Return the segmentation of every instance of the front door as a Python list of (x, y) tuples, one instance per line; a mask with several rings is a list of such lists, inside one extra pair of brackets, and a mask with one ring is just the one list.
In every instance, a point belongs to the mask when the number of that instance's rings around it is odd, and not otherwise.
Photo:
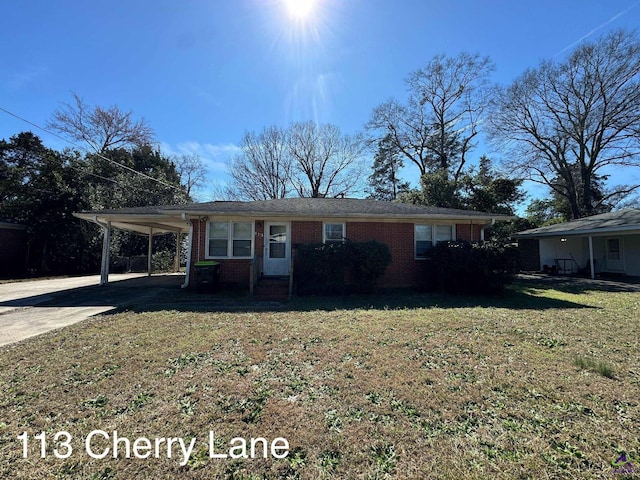
[(265, 224), (264, 269), (264, 274), (268, 276), (285, 275), (289, 275), (290, 265), (290, 241), (289, 224), (285, 222), (273, 222)]
[(606, 270), (614, 272), (623, 272), (624, 270), (623, 243), (621, 238), (607, 238), (606, 241), (607, 258)]

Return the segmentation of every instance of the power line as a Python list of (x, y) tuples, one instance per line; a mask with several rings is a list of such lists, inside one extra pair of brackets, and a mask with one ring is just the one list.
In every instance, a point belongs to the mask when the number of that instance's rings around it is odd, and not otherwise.
[[(85, 151), (85, 153), (92, 153), (87, 148), (80, 145), (49, 130), (12, 112), (0, 106), (0, 111), (1, 111), (11, 116), (37, 128), (81, 150)], [(105, 156), (98, 152), (94, 153), (97, 156), (131, 172), (151, 180), (168, 187), (180, 191), (180, 188), (156, 178), (150, 176), (118, 162)], [(114, 180), (108, 179), (116, 183), (119, 183)]]

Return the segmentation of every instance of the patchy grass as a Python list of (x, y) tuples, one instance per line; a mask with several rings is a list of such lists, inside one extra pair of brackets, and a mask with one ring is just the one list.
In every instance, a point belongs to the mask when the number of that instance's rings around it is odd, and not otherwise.
[[(586, 291), (566, 293), (536, 284), (517, 284), (507, 297), (491, 300), (419, 295), (338, 299), (298, 299), (285, 311), (197, 313), (188, 309), (109, 315), (0, 349), (0, 478), (125, 479), (397, 478), (602, 478), (613, 474), (612, 461), (625, 452), (636, 467), (640, 445), (640, 297), (637, 293)], [(177, 446), (171, 458), (91, 458), (85, 453), (84, 439), (96, 429), (130, 438), (182, 437), (185, 441), (196, 440), (189, 460), (182, 467)], [(284, 459), (209, 459), (208, 434), (213, 429), (215, 453), (226, 452), (233, 437), (287, 438), (291, 453)], [(59, 431), (70, 432), (73, 452), (68, 458), (55, 458), (51, 444), (44, 459), (33, 436), (43, 431), (50, 442)], [(30, 437), (27, 459), (22, 458), (22, 446), (16, 437), (26, 430)], [(95, 451), (110, 446), (103, 439), (95, 439)]]
[(590, 358), (581, 356), (577, 356), (574, 361), (574, 364), (579, 368), (593, 371), (601, 375), (606, 378), (615, 379), (613, 368), (608, 364), (602, 361), (598, 362)]

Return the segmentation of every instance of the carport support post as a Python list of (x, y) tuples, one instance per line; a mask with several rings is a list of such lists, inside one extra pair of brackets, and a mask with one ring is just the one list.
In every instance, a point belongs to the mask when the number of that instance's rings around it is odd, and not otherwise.
[(110, 256), (110, 244), (111, 222), (108, 220), (106, 226), (104, 226), (103, 235), (103, 244), (102, 259), (101, 270), (100, 285), (107, 285), (108, 283), (109, 272)]
[(595, 277), (594, 263), (593, 256), (593, 245), (592, 236), (588, 236), (589, 246), (589, 258), (590, 266), (591, 278), (594, 279)]
[(174, 272), (179, 272), (180, 264), (180, 252), (181, 246), (180, 246), (182, 238), (181, 232), (177, 231), (179, 232), (176, 232), (176, 249), (174, 261)]
[(151, 276), (152, 272), (152, 250), (153, 232), (153, 228), (150, 228), (149, 234), (148, 251), (148, 276)]

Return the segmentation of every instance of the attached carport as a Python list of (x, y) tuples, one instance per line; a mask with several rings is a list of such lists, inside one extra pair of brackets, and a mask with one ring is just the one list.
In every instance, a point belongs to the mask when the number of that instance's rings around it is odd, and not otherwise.
[(574, 273), (573, 268), (586, 266), (591, 278), (595, 278), (596, 273), (607, 273), (640, 276), (640, 209), (626, 209), (607, 213), (524, 231), (514, 235), (518, 239), (538, 239), (539, 245), (540, 269), (545, 265), (554, 265), (560, 273)]
[(77, 212), (73, 214), (77, 218), (92, 222), (100, 226), (103, 230), (103, 242), (101, 264), (100, 285), (106, 285), (109, 281), (110, 249), (111, 243), (111, 233), (113, 229), (117, 229), (136, 233), (148, 236), (147, 271), (150, 276), (152, 271), (153, 237), (172, 233), (176, 235), (175, 272), (179, 270), (181, 235), (188, 233), (187, 273), (183, 287), (188, 286), (192, 239), (192, 226), (186, 215), (177, 211), (172, 211), (172, 207), (155, 206), (151, 207), (124, 208), (120, 209)]

